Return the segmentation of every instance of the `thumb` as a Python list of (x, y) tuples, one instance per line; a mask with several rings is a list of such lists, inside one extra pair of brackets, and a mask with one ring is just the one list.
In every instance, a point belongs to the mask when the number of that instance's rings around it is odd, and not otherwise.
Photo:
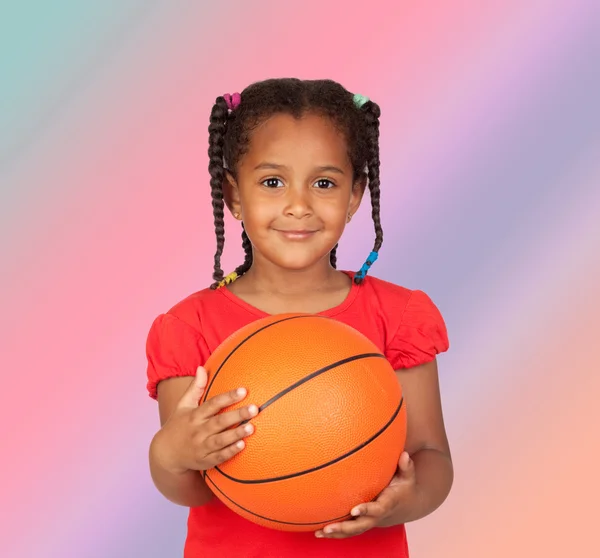
[(401, 455), (399, 461), (399, 467), (402, 477), (410, 477), (415, 475), (415, 471), (414, 462), (411, 458), (408, 452), (404, 451)]
[(205, 390), (207, 382), (207, 374), (205, 369), (202, 366), (198, 367), (194, 378), (180, 400), (178, 406), (180, 408), (196, 408)]

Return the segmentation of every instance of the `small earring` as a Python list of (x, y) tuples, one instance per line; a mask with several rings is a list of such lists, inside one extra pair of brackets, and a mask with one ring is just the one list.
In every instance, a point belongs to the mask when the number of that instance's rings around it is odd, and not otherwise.
[(240, 217), (240, 213), (236, 212), (232, 215), (234, 215), (234, 218), (239, 220)]
[(347, 219), (347, 223), (349, 223), (350, 222), (352, 218), (352, 214), (348, 214)]

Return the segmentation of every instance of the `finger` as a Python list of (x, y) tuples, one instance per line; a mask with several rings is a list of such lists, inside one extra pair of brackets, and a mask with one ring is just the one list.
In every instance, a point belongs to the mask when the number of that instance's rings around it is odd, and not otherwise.
[(195, 376), (187, 390), (185, 391), (178, 404), (178, 408), (196, 408), (204, 392), (207, 382), (207, 373), (203, 367), (198, 367)]
[(200, 405), (199, 412), (201, 418), (205, 419), (215, 415), (221, 410), (234, 404), (242, 400), (247, 394), (246, 388), (241, 387), (224, 393), (223, 393), (209, 399)]
[(319, 538), (329, 538), (338, 539), (352, 537), (363, 533), (376, 526), (376, 519), (369, 517), (361, 517), (361, 518), (330, 525), (326, 526), (322, 531), (318, 531), (315, 535)]
[(230, 459), (239, 453), (243, 450), (245, 446), (245, 442), (243, 440), (239, 440), (239, 441), (218, 451), (212, 453), (203, 458), (202, 461), (210, 463), (210, 467), (214, 467)]
[(206, 446), (210, 452), (216, 452), (234, 444), (238, 441), (248, 436), (253, 433), (254, 429), (252, 424), (248, 423), (226, 431), (216, 435), (210, 436), (206, 439)]
[(259, 410), (256, 405), (249, 405), (235, 410), (222, 413), (212, 417), (207, 420), (204, 428), (207, 434), (211, 435), (222, 432), (233, 426), (242, 425), (239, 423), (245, 423), (249, 420), (257, 415)]
[(351, 511), (351, 515), (354, 517), (370, 516), (378, 519), (386, 515), (398, 504), (399, 492), (397, 487), (387, 487), (379, 494), (375, 500), (355, 506)]
[(356, 518), (360, 517), (367, 516), (374, 518), (380, 518), (384, 516), (389, 510), (389, 506), (388, 502), (384, 501), (377, 500), (357, 506), (351, 511), (351, 515)]
[(399, 462), (399, 468), (401, 473), (401, 477), (405, 478), (409, 478), (415, 476), (415, 469), (414, 462), (410, 456), (407, 452), (403, 452), (400, 457)]

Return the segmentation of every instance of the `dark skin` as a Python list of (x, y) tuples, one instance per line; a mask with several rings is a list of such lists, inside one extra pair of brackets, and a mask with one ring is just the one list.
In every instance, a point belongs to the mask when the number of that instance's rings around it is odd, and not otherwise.
[[(332, 268), (329, 262), (329, 253), (340, 239), (346, 225), (359, 207), (365, 188), (365, 179), (354, 177), (345, 139), (325, 117), (309, 114), (297, 120), (288, 115), (274, 115), (253, 132), (248, 152), (239, 161), (235, 178), (229, 173), (224, 188), (226, 204), (236, 219), (242, 220), (253, 247), (253, 265), (249, 271), (228, 287), (237, 296), (266, 313), (319, 312), (339, 305), (349, 293), (351, 281), (348, 276)], [(442, 414), (437, 365), (435, 360), (421, 366), (396, 371), (406, 401), (408, 428), (405, 449), (400, 458), (396, 476), (373, 503), (358, 503), (352, 511), (354, 519), (330, 525), (315, 533), (316, 537), (341, 538), (353, 536), (374, 528), (406, 523), (429, 515), (446, 500), (453, 481), (453, 468)], [(162, 429), (154, 437), (150, 450), (151, 472), (156, 486), (171, 501), (188, 506), (197, 506), (206, 503), (213, 496), (199, 473), (230, 458), (243, 449), (243, 438), (252, 434), (241, 427), (231, 430), (230, 426), (255, 416), (256, 409), (250, 404), (237, 410), (218, 414), (220, 410), (244, 398), (246, 394), (232, 392), (198, 405), (206, 382), (206, 372), (199, 368), (195, 379), (175, 378), (161, 382), (157, 388)]]

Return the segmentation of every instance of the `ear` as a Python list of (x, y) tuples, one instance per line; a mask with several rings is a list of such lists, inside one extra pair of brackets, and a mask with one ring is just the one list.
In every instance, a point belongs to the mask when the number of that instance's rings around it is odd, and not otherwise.
[(349, 204), (348, 213), (350, 217), (354, 215), (358, 210), (360, 205), (366, 188), (367, 182), (367, 174), (363, 174), (354, 182), (353, 186)]
[(237, 183), (230, 171), (226, 170), (222, 185), (224, 200), (226, 205), (234, 217), (239, 220), (242, 220), (239, 192)]

